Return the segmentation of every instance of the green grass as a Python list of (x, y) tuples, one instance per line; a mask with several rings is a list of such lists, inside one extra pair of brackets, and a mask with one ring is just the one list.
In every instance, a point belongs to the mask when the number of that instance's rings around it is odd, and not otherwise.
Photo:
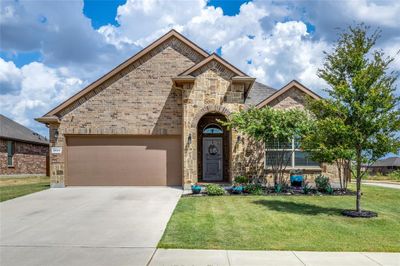
[(25, 195), (40, 191), (46, 189), (50, 187), (49, 181), (49, 177), (44, 177), (41, 176), (37, 177), (14, 177), (0, 178), (0, 202), (4, 201)]
[(355, 205), (355, 196), (232, 196), (210, 197), (184, 197), (180, 199), (158, 246), (164, 248), (215, 249), (285, 250), (336, 251), (377, 251), (400, 252), (400, 190), (368, 186), (363, 186), (363, 193), (362, 204), (363, 208), (377, 212), (379, 216), (373, 219), (349, 218), (341, 215), (342, 209), (353, 209)]

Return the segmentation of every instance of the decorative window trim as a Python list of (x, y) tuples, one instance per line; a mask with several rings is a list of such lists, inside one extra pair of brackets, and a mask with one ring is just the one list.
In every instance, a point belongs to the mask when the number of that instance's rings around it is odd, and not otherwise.
[(295, 147), (295, 141), (293, 138), (291, 141), (291, 148), (287, 148), (281, 149), (275, 148), (267, 149), (267, 145), (268, 144), (264, 143), (264, 169), (272, 169), (272, 166), (268, 165), (267, 164), (267, 152), (281, 151), (290, 152), (291, 159), (290, 162), (285, 169), (288, 170), (300, 169), (311, 170), (321, 170), (321, 164), (317, 165), (313, 165), (307, 166), (301, 165), (297, 166), (295, 162), (296, 156), (295, 158), (296, 152), (304, 152), (304, 151), (300, 149)]
[[(224, 133), (223, 128), (220, 126), (214, 123), (209, 123), (211, 124), (208, 124), (203, 128), (202, 133), (204, 134), (219, 135)], [(216, 128), (221, 132), (206, 132), (207, 129), (211, 129), (209, 128)]]

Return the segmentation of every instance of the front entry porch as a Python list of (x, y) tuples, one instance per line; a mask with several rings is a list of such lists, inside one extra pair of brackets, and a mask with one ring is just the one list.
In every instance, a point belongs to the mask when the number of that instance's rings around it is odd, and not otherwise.
[(222, 125), (220, 121), (226, 121), (226, 117), (224, 115), (217, 113), (207, 113), (199, 121), (197, 127), (197, 159), (198, 181), (206, 183), (214, 182), (223, 183), (227, 183), (231, 181), (230, 172), (230, 132), (226, 127)]

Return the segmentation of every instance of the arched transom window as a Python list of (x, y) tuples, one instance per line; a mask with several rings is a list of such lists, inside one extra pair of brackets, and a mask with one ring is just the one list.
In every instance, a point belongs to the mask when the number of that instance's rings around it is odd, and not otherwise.
[(222, 128), (219, 126), (215, 124), (211, 124), (207, 125), (203, 130), (203, 133), (206, 134), (222, 134), (223, 132)]

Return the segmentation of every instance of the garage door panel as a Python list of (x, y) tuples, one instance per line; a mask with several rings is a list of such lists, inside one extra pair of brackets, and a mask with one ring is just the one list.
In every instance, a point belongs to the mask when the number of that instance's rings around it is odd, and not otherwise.
[(181, 140), (180, 136), (167, 137), (146, 137), (142, 136), (132, 137), (95, 137), (91, 136), (79, 137), (67, 137), (67, 185), (157, 185), (161, 186), (168, 185), (181, 185)]

